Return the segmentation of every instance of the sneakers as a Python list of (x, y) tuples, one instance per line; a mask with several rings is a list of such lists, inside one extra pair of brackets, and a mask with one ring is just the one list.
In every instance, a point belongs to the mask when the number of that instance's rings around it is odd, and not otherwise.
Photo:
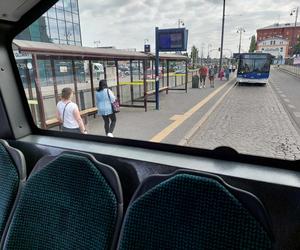
[(108, 133), (107, 136), (110, 137), (114, 137), (112, 133)]

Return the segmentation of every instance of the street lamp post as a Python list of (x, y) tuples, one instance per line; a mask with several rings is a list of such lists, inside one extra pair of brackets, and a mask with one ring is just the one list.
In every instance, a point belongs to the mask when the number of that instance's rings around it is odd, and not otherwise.
[(245, 29), (241, 27), (239, 29), (238, 27), (237, 33), (241, 34), (240, 35), (239, 46), (239, 55), (241, 51), (242, 34), (244, 31), (245, 33)]
[(210, 55), (210, 49), (212, 46), (212, 44), (208, 44), (208, 54), (207, 56), (209, 59)]
[(219, 66), (219, 70), (221, 70), (222, 66), (223, 49), (224, 39), (224, 32), (225, 16), (225, 0), (223, 0), (223, 10), (222, 25), (221, 43), (220, 54)]
[(204, 48), (205, 44), (203, 42), (201, 45), (201, 67), (203, 64), (203, 60), (204, 52)]
[(294, 26), (292, 38), (291, 45), (292, 46), (291, 55), (293, 54), (293, 49), (297, 43), (297, 39), (295, 39), (297, 24), (298, 19), (299, 7), (298, 7), (294, 9), (293, 9), (290, 14), (292, 17), (295, 13), (295, 24)]
[(210, 56), (210, 49), (212, 46), (212, 44), (208, 44), (208, 48), (207, 61), (209, 63), (211, 63)]

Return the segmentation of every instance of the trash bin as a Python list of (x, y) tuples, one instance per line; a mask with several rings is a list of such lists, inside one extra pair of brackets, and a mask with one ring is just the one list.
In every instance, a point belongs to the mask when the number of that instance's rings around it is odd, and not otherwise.
[(199, 82), (200, 80), (198, 75), (196, 75), (192, 77), (192, 88), (199, 88)]

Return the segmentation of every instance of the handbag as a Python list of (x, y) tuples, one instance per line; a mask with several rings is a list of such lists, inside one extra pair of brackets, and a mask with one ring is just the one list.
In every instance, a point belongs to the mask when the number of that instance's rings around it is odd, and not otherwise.
[(120, 104), (118, 100), (116, 98), (115, 100), (112, 104), (111, 99), (109, 94), (109, 90), (107, 88), (107, 94), (109, 99), (112, 106), (113, 113), (117, 113), (120, 112)]

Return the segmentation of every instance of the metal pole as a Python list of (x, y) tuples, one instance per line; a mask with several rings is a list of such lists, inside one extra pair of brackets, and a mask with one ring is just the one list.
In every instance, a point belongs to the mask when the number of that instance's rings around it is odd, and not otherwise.
[(164, 60), (162, 60), (162, 87), (164, 87), (164, 68), (165, 64)]
[(117, 98), (119, 101), (121, 105), (120, 95), (120, 91), (119, 76), (119, 71), (118, 60), (115, 60), (116, 73), (117, 81)]
[(295, 38), (297, 26), (298, 15), (299, 11), (299, 7), (297, 7), (296, 10), (295, 25), (294, 24), (293, 34), (292, 41), (291, 45), (292, 43), (292, 48), (291, 55), (293, 55), (293, 51), (295, 46), (297, 43), (297, 36), (295, 40)]
[(80, 106), (79, 104), (81, 103), (79, 103), (78, 90), (77, 79), (76, 72), (75, 63), (73, 59), (71, 60), (72, 62), (73, 78), (74, 80), (75, 96), (77, 105)]
[(155, 67), (155, 88), (156, 110), (159, 110), (159, 49), (158, 32), (158, 27), (156, 27), (156, 36), (155, 34), (156, 40), (156, 50)]
[(208, 54), (207, 58), (209, 58), (209, 52), (210, 44), (208, 44)]
[(89, 60), (89, 71), (90, 77), (91, 87), (92, 101), (92, 105), (93, 107), (97, 106), (95, 105), (95, 101), (94, 86), (93, 71), (92, 62), (93, 61)]
[[(131, 83), (133, 82), (133, 71), (132, 64), (132, 60), (130, 60), (130, 79)], [(134, 99), (133, 84), (131, 84), (130, 85), (131, 100), (132, 105), (134, 100)]]
[(141, 74), (140, 73), (141, 69), (140, 64), (140, 60), (138, 60), (138, 70), (139, 80), (141, 80)]
[[(140, 60), (138, 60), (138, 77), (140, 81), (141, 79), (141, 69)], [(138, 97), (141, 97), (142, 96), (141, 91), (141, 85), (139, 85), (139, 92)]]
[(221, 42), (220, 54), (219, 67), (219, 71), (221, 70), (222, 66), (223, 49), (224, 39), (224, 32), (225, 16), (225, 0), (223, 0), (223, 11), (222, 26)]
[(166, 93), (168, 94), (169, 84), (170, 83), (169, 78), (169, 62), (167, 59), (167, 86), (168, 88)]
[(144, 91), (144, 104), (145, 112), (147, 112), (147, 90), (148, 92), (147, 88), (147, 84), (146, 80), (147, 76), (146, 70), (147, 72), (147, 62), (145, 59), (142, 61), (143, 71), (143, 75)]
[[(107, 63), (106, 62), (108, 61), (103, 61), (104, 69), (104, 78), (107, 82), (107, 68), (106, 67)], [(100, 78), (100, 80), (101, 80), (101, 79)]]
[(202, 43), (201, 50), (201, 67), (203, 64), (204, 50), (204, 43)]
[(59, 102), (58, 93), (57, 81), (55, 69), (54, 59), (52, 58), (51, 57), (50, 62), (52, 73), (53, 82), (54, 90), (56, 105)]
[(186, 72), (185, 79), (185, 90), (187, 94), (188, 86), (188, 61), (185, 61), (185, 74)]
[(43, 100), (41, 87), (40, 80), (39, 70), (37, 62), (37, 55), (33, 53), (32, 60), (34, 72), (34, 80), (36, 87), (37, 98), (39, 109), (39, 111), (41, 126), (44, 130), (45, 129), (47, 128), (46, 121), (44, 105)]
[(240, 31), (240, 35), (239, 48), (239, 55), (241, 51), (241, 41), (242, 35), (242, 31), (240, 28), (239, 33)]

